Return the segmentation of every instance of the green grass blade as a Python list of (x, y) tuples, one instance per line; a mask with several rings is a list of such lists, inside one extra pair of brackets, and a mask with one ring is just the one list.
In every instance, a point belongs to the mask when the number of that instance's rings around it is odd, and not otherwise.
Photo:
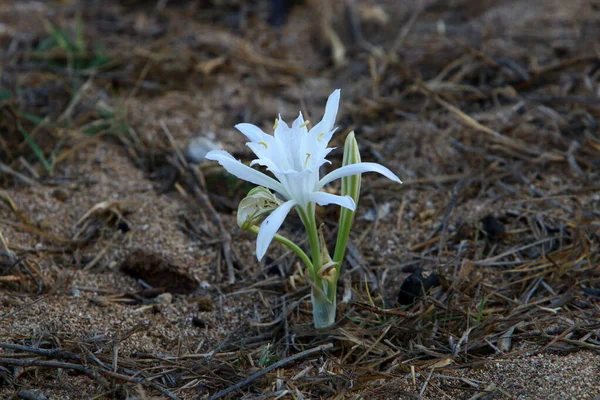
[(19, 122), (18, 124), (18, 130), (23, 136), (30, 147), (36, 156), (42, 164), (48, 173), (52, 173), (52, 166), (50, 162), (46, 158), (43, 152), (35, 140), (31, 136), (23, 127)]

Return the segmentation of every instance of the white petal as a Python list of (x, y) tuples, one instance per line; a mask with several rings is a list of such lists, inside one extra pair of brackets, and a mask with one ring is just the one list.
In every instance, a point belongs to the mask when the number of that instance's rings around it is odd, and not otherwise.
[(274, 136), (275, 138), (279, 138), (284, 137), (287, 132), (289, 132), (290, 128), (286, 122), (281, 118), (281, 114), (279, 114), (275, 129), (274, 130)]
[(364, 163), (359, 163), (347, 165), (331, 172), (321, 179), (318, 184), (317, 190), (329, 183), (337, 179), (347, 176), (369, 172), (376, 172), (381, 174), (393, 181), (398, 183), (402, 183), (400, 179), (391, 171), (387, 168), (379, 164), (375, 163), (366, 162)]
[(223, 150), (213, 150), (206, 155), (206, 158), (210, 160), (218, 161), (221, 166), (231, 174), (239, 178), (247, 181), (273, 190), (287, 196), (287, 193), (281, 184), (274, 179), (259, 171), (245, 165), (236, 159), (227, 152)]
[(268, 158), (259, 158), (252, 161), (251, 160), (250, 166), (253, 166), (257, 164), (265, 167), (277, 177), (277, 174), (281, 172), (280, 169), (276, 163)]
[(336, 204), (343, 207), (347, 208), (351, 210), (355, 210), (355, 203), (353, 199), (349, 196), (341, 196), (328, 193), (324, 192), (315, 192), (310, 196), (310, 200), (322, 206), (330, 204)]
[(281, 226), (284, 220), (290, 211), (296, 204), (296, 200), (289, 200), (273, 211), (263, 222), (260, 227), (257, 239), (256, 253), (259, 261), (262, 259), (266, 252), (275, 235)]
[[(265, 159), (269, 160), (271, 156), (271, 153), (268, 148), (263, 143), (249, 142), (245, 144), (253, 151), (253, 153), (260, 159)], [(257, 160), (254, 160), (251, 165), (251, 166), (255, 164)]]
[(277, 163), (281, 170), (286, 170), (303, 171), (306, 158), (305, 143), (307, 130), (306, 127), (299, 128), (298, 122), (303, 121), (302, 115), (294, 121), (291, 128), (282, 120), (280, 119), (274, 134), (275, 142), (280, 145), (279, 152), (270, 156), (273, 159), (278, 156), (284, 159)]
[[(299, 115), (296, 120), (294, 120), (292, 124), (292, 128), (298, 128), (303, 129), (304, 133), (308, 132), (307, 131), (305, 124), (305, 120), (304, 120), (302, 112), (299, 112)], [(302, 127), (302, 128), (299, 127), (303, 126)]]
[(336, 147), (326, 148), (328, 147), (324, 147), (322, 148), (318, 148), (315, 150), (313, 164), (314, 166), (319, 167), (326, 163), (332, 164), (330, 163), (332, 162), (326, 159), (326, 158), (328, 154), (332, 151), (336, 149)]
[(245, 135), (250, 141), (258, 143), (265, 140), (265, 136), (272, 137), (264, 132), (258, 127), (252, 124), (246, 123), (241, 123), (236, 125), (235, 124), (235, 128)]
[(324, 124), (324, 128), (328, 131), (332, 130), (333, 128), (339, 107), (340, 95), (340, 89), (336, 89), (329, 97), (327, 101), (326, 106), (325, 112), (321, 122), (325, 123)]
[(321, 141), (323, 141), (325, 147), (326, 147), (333, 134), (333, 128), (339, 107), (340, 95), (340, 89), (336, 89), (328, 98), (324, 115), (321, 121), (310, 130), (311, 136), (317, 138), (321, 137)]

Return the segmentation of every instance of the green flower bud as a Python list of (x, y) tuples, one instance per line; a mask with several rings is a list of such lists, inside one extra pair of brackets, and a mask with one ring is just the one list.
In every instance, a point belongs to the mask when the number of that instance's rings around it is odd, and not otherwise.
[(245, 230), (248, 230), (259, 223), (262, 217), (270, 213), (282, 204), (284, 202), (279, 199), (269, 190), (263, 187), (259, 186), (249, 191), (248, 195), (239, 203), (237, 215), (237, 222), (239, 227)]
[[(339, 270), (343, 260), (349, 238), (350, 231), (354, 221), (355, 211), (345, 208), (341, 208), (340, 215), (337, 240), (333, 260), (336, 264), (336, 271), (339, 275)], [(352, 197), (357, 209), (360, 195), (361, 179), (361, 174), (357, 174), (348, 176), (342, 178), (341, 194)], [(361, 159), (358, 145), (353, 131), (348, 134), (345, 141), (343, 157), (343, 166), (360, 163)]]
[[(358, 145), (353, 131), (348, 134), (344, 145), (343, 166), (360, 163), (361, 162), (361, 158)], [(342, 195), (348, 195), (352, 197), (357, 207), (360, 194), (361, 180), (361, 174), (357, 174), (355, 175), (349, 176), (342, 178)]]

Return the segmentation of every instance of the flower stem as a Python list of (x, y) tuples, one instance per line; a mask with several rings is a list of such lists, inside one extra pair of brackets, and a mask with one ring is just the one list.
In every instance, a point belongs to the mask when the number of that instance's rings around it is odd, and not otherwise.
[(329, 296), (325, 295), (322, 290), (317, 287), (313, 286), (311, 288), (311, 296), (313, 311), (313, 320), (315, 328), (320, 329), (329, 327), (335, 323), (336, 309), (336, 293), (334, 289), (333, 294), (333, 298), (329, 298)]
[(327, 328), (335, 324), (336, 312), (337, 270), (335, 279), (332, 281), (321, 276), (319, 272), (326, 260), (331, 261), (325, 242), (321, 243), (315, 215), (316, 204), (310, 203), (306, 210), (298, 210), (307, 231), (311, 250), (313, 269), (311, 273), (312, 280), (311, 285), (311, 297), (313, 309), (313, 321), (315, 328), (320, 329)]
[[(310, 271), (314, 270), (313, 264), (307, 254), (298, 246), (287, 238), (279, 234), (275, 234), (274, 239), (280, 243), (284, 245), (292, 251), (303, 261), (306, 266)], [(254, 225), (247, 230), (257, 235), (259, 231), (259, 226)]]
[(321, 256), (321, 252), (318, 233), (316, 220), (315, 217), (315, 210), (316, 206), (313, 204), (309, 204), (309, 212), (308, 218), (310, 225), (309, 237), (309, 241), (310, 245), (313, 265), (316, 269), (320, 268), (322, 263)]
[(320, 284), (320, 279), (317, 274), (318, 270), (321, 266), (321, 256), (318, 233), (315, 218), (315, 212), (314, 205), (309, 205), (306, 210), (301, 209), (298, 207), (299, 214), (307, 232), (308, 236), (312, 259), (312, 268), (310, 268), (311, 276), (315, 284)]

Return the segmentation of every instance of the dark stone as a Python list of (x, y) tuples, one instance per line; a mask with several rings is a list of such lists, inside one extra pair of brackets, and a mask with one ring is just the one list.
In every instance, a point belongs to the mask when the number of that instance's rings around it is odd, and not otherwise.
[(423, 296), (432, 288), (440, 285), (440, 280), (438, 275), (434, 272), (424, 274), (422, 268), (417, 268), (412, 274), (405, 279), (400, 288), (398, 296), (398, 303), (404, 305), (413, 304), (419, 297)]
[(481, 219), (482, 227), (487, 236), (492, 240), (499, 239), (504, 235), (505, 231), (505, 227), (497, 218), (490, 214)]
[(209, 324), (203, 320), (197, 317), (193, 317), (192, 320), (192, 325), (195, 327), (203, 329), (210, 328), (210, 324)]
[(294, 2), (293, 0), (271, 0), (271, 11), (270, 15), (268, 19), (269, 24), (273, 26), (282, 26), (285, 22)]
[(126, 221), (120, 221), (117, 226), (117, 227), (121, 232), (126, 233), (130, 231), (130, 228)]

